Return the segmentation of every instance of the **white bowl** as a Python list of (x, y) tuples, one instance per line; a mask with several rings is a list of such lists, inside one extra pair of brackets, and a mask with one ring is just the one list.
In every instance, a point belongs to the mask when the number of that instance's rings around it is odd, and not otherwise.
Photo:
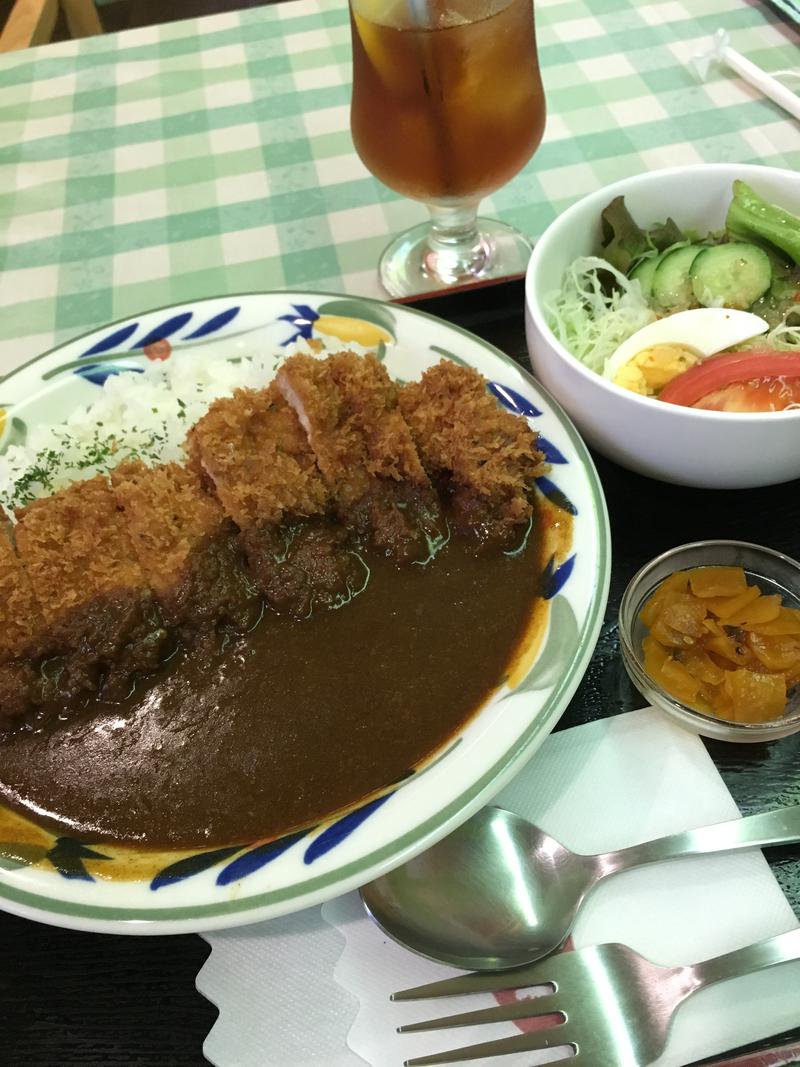
[(800, 174), (761, 166), (726, 164), (701, 164), (636, 175), (607, 186), (576, 202), (550, 225), (534, 249), (526, 275), (526, 334), (533, 372), (569, 413), (590, 445), (612, 460), (636, 472), (665, 481), (704, 488), (744, 488), (781, 483), (800, 476), (800, 410), (757, 414), (705, 411), (671, 405), (627, 391), (583, 366), (556, 338), (544, 318), (542, 299), (558, 288), (565, 269), (576, 257), (597, 253), (600, 246), (600, 212), (614, 197), (622, 194), (633, 217), (644, 227), (672, 216), (681, 227), (705, 232), (723, 227), (734, 179), (745, 179), (764, 198), (800, 215)]

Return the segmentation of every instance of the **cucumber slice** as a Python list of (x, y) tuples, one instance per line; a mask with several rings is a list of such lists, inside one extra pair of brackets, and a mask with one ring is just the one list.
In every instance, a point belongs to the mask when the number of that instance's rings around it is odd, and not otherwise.
[(652, 295), (655, 301), (664, 309), (670, 311), (688, 309), (696, 303), (690, 276), (690, 271), (695, 260), (702, 250), (700, 245), (688, 245), (673, 250), (664, 255), (657, 267), (653, 278)]
[(696, 258), (689, 269), (694, 295), (702, 306), (721, 306), (744, 310), (752, 306), (770, 287), (773, 275), (771, 262), (766, 252), (758, 246), (743, 242), (732, 242), (705, 248)]
[(653, 277), (660, 261), (663, 258), (661, 254), (657, 254), (640, 261), (634, 269), (630, 272), (629, 277), (639, 281), (643, 297), (647, 301), (651, 300), (652, 293)]

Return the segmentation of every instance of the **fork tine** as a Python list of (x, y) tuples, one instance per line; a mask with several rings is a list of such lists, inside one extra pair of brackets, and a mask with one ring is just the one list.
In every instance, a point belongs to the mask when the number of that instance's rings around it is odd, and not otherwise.
[(549, 1030), (523, 1034), (517, 1036), (466, 1046), (446, 1052), (405, 1060), (405, 1067), (420, 1067), (466, 1061), (520, 1052), (540, 1051), (567, 1045), (571, 1045), (576, 1052), (570, 1063), (574, 1063), (581, 1058), (565, 1027), (559, 1027)]
[(565, 1016), (557, 1005), (560, 999), (553, 993), (533, 998), (502, 1005), (404, 1025), (397, 1028), (397, 1032), (404, 1033), (473, 1025), (521, 1019), (534, 1019), (560, 1013), (563, 1017), (559, 1025), (563, 1024)]
[[(484, 973), (476, 972), (458, 976), (399, 991), (391, 994), (390, 1000), (401, 1001), (458, 995), (482, 992), (493, 992), (538, 986), (551, 986), (546, 970), (546, 966), (536, 964), (501, 972)], [(550, 966), (555, 962), (551, 959), (545, 962)]]

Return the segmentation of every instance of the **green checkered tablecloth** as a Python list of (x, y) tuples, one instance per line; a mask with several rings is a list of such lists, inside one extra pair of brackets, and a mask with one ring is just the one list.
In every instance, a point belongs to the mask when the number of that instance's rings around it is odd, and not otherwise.
[[(398, 197), (375, 181), (354, 154), (348, 127), (350, 48), (346, 0), (301, 0), (0, 56), (0, 367), (3, 371), (88, 328), (156, 306), (224, 292), (303, 287), (381, 296), (375, 265), (388, 236), (425, 217), (424, 207)], [(722, 70), (700, 85), (686, 64), (720, 26), (730, 31), (732, 45), (765, 69), (776, 72), (798, 64), (796, 32), (774, 7), (758, 0), (536, 0), (539, 44), (549, 111), (545, 141), (530, 164), (483, 207), (535, 237), (567, 204), (598, 185), (646, 169), (698, 161), (743, 161), (800, 167), (800, 125), (745, 84)]]

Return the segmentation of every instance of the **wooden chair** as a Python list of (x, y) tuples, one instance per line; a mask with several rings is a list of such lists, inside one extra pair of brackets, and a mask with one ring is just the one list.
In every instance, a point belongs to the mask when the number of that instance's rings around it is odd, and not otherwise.
[(63, 9), (69, 33), (73, 37), (83, 37), (104, 33), (94, 0), (15, 0), (10, 13), (0, 34), (0, 52), (22, 49), (35, 45), (47, 43), (51, 40), (59, 9)]

